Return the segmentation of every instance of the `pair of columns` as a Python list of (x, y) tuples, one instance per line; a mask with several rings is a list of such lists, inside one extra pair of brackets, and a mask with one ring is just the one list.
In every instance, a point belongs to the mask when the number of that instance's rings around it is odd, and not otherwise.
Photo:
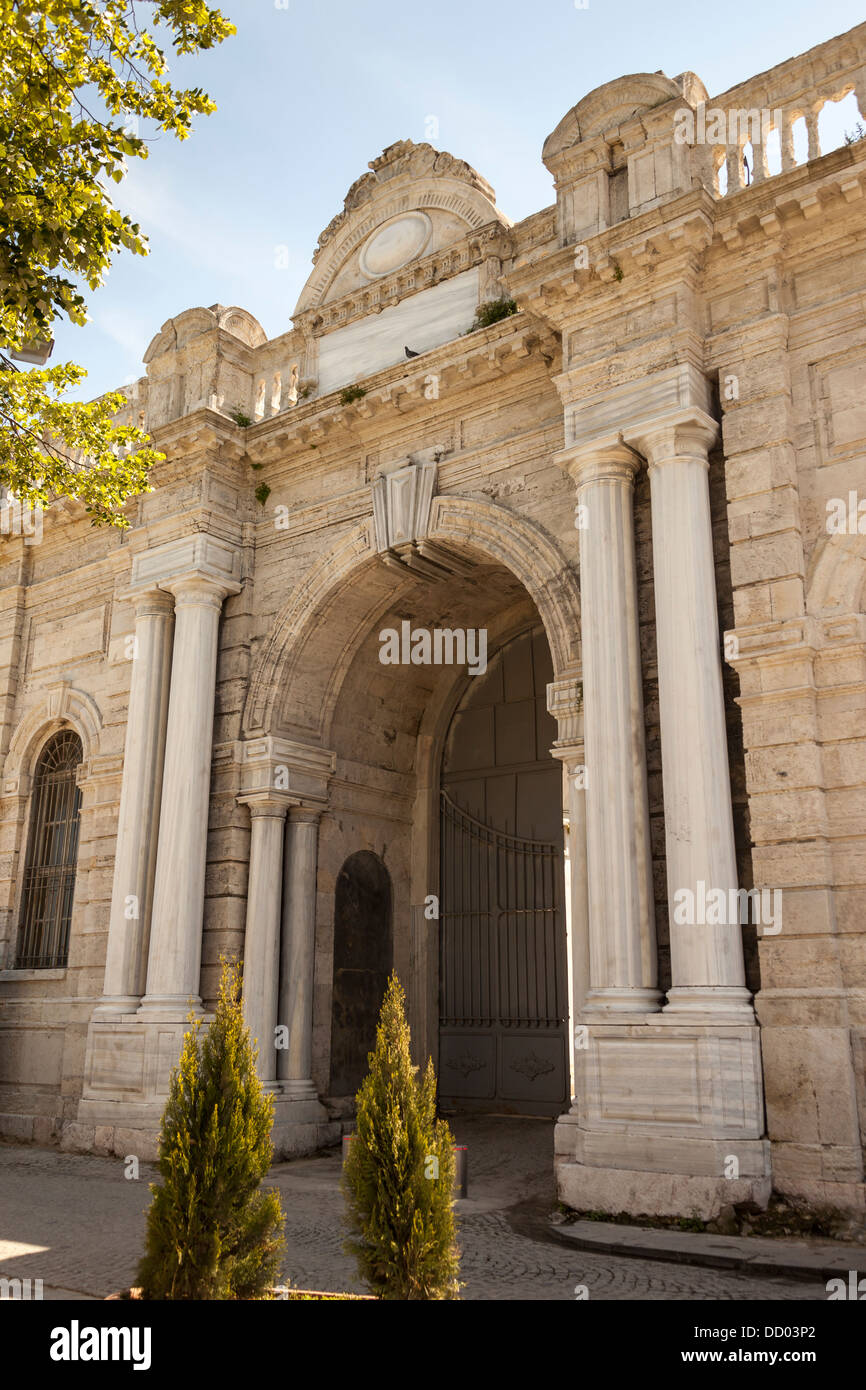
[[(258, 1073), (263, 1082), (278, 1085), (283, 1095), (292, 1100), (317, 1100), (317, 1093), (312, 1078), (312, 1012), (315, 940), (318, 827), (319, 811), (292, 805), (266, 791), (240, 798), (250, 807), (251, 837), (244, 963), (244, 1018), (258, 1047)], [(286, 1046), (276, 1045), (284, 1031)]]
[(588, 1021), (621, 1021), (658, 1013), (663, 1003), (658, 988), (633, 516), (634, 478), (646, 458), (650, 475), (655, 605), (671, 944), (672, 983), (664, 1013), (668, 1021), (747, 1022), (754, 1018), (745, 979), (740, 923), (680, 923), (672, 909), (677, 890), (690, 890), (702, 902), (700, 886), (729, 892), (737, 883), (708, 481), (708, 453), (719, 428), (702, 410), (690, 409), (561, 453), (559, 461), (575, 479), (581, 520), (580, 545), (585, 764), (586, 875), (589, 977), (581, 1014)]
[(135, 1012), (155, 1020), (182, 1021), (190, 1010), (201, 1012), (199, 981), (219, 621), (224, 597), (241, 589), (237, 582), (200, 571), (141, 588), (135, 595), (135, 633), (131, 650), (132, 672), (103, 998), (94, 1017), (110, 1017)]
[[(135, 632), (131, 649), (132, 673), (103, 997), (93, 1016), (104, 1019), (134, 1013), (142, 1021), (183, 1023), (191, 1011), (203, 1012), (199, 990), (219, 621), (224, 597), (240, 590), (239, 582), (208, 570), (207, 563), (192, 572), (140, 587), (135, 594)], [(315, 1099), (312, 1079), (312, 1011), (318, 814), (265, 789), (241, 797), (251, 812), (251, 853), (244, 968), (244, 1010), (259, 1051), (259, 1073), (293, 1099)], [(278, 1024), (287, 1025), (288, 1048), (276, 1048)]]

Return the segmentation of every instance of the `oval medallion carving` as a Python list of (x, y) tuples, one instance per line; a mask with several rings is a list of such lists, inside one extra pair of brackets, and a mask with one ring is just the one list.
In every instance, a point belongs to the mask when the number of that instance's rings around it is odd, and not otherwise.
[(432, 225), (428, 216), (421, 212), (410, 212), (393, 220), (375, 232), (362, 249), (360, 263), (362, 273), (371, 278), (377, 278), (395, 271), (422, 253), (430, 240)]

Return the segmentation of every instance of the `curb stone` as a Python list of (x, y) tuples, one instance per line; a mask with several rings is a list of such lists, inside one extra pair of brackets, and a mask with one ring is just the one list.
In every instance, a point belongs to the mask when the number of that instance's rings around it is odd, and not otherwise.
[(733, 1237), (710, 1234), (678, 1232), (583, 1220), (569, 1224), (550, 1223), (550, 1232), (564, 1243), (591, 1251), (670, 1262), (740, 1270), (749, 1273), (808, 1279), (841, 1277), (854, 1270), (858, 1277), (866, 1276), (866, 1246), (824, 1242), (811, 1245), (799, 1241), (779, 1240), (763, 1237)]

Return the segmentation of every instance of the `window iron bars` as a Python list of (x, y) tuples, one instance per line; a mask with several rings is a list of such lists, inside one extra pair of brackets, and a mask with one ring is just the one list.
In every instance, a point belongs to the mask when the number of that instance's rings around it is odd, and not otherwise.
[(47, 969), (64, 967), (67, 963), (79, 837), (81, 794), (75, 777), (83, 756), (81, 741), (72, 731), (63, 730), (48, 741), (39, 758), (34, 778), (27, 852), (23, 881), (15, 969)]

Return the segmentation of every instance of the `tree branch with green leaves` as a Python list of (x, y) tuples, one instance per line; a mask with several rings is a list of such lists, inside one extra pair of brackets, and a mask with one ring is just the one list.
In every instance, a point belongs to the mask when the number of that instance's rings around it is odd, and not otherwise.
[(180, 56), (212, 48), (236, 31), (232, 22), (200, 0), (0, 0), (0, 345), (0, 482), (23, 501), (45, 505), (62, 494), (82, 501), (95, 524), (126, 527), (125, 501), (149, 489), (148, 470), (164, 456), (151, 449), (145, 431), (112, 423), (128, 401), (116, 392), (84, 405), (63, 398), (87, 374), (73, 363), (28, 373), (16, 369), (8, 354), (49, 337), (58, 318), (82, 325), (88, 320), (84, 289), (98, 290), (115, 256), (124, 250), (145, 256), (149, 247), (140, 227), (112, 204), (108, 185), (124, 180), (128, 158), (148, 158), (148, 140), (130, 130), (130, 118), (151, 122), (154, 129), (185, 140), (192, 132), (194, 117), (213, 113), (216, 105), (201, 88), (178, 88), (167, 81), (168, 61), (161, 40)]

